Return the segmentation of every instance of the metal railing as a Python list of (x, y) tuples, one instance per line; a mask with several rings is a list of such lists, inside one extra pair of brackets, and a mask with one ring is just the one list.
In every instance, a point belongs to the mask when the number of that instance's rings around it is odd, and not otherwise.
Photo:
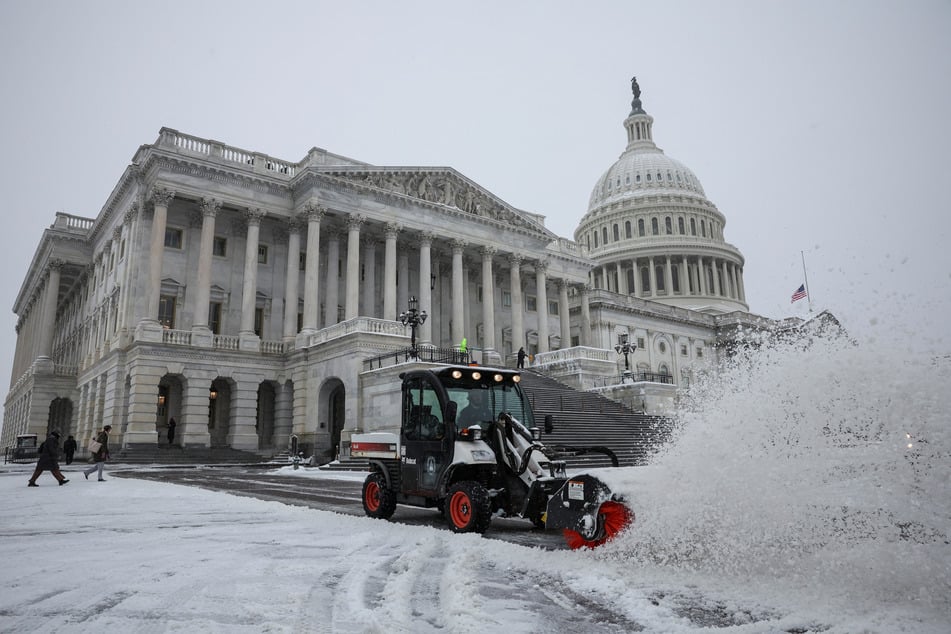
[(415, 359), (422, 362), (441, 363), (456, 365), (465, 365), (469, 363), (470, 357), (468, 351), (462, 351), (455, 348), (440, 348), (424, 346), (418, 347), (415, 353), (411, 347), (406, 347), (399, 350), (367, 359), (363, 363), (364, 371), (382, 368), (406, 362)]

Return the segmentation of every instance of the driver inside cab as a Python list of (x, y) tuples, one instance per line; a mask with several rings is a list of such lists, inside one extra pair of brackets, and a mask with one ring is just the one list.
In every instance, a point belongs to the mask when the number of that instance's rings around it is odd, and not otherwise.
[(475, 424), (490, 423), (493, 419), (493, 415), (488, 403), (484, 390), (473, 390), (468, 393), (468, 404), (459, 414), (457, 420), (459, 427), (464, 428)]

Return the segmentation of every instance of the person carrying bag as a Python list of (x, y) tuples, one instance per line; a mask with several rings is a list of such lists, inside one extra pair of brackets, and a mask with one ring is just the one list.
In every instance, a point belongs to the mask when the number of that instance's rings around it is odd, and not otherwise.
[(98, 481), (105, 481), (103, 474), (104, 462), (109, 459), (108, 440), (108, 435), (111, 430), (111, 425), (105, 425), (95, 438), (90, 441), (88, 447), (91, 453), (91, 460), (95, 463), (83, 471), (85, 477), (87, 481), (91, 473), (98, 470)]

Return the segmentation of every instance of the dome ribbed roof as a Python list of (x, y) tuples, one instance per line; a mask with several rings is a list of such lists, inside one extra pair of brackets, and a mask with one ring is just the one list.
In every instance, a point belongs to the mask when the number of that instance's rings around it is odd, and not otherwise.
[(706, 196), (701, 184), (693, 172), (682, 163), (667, 156), (656, 146), (642, 142), (636, 147), (626, 150), (620, 157), (597, 181), (590, 197), (588, 211), (592, 211), (599, 207), (628, 197), (664, 194), (691, 195)]

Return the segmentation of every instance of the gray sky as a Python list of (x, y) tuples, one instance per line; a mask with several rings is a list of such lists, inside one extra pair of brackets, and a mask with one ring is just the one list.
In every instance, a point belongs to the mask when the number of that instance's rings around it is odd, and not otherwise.
[(915, 336), (913, 346), (949, 353), (951, 294), (951, 215), (943, 184), (951, 166), (951, 2), (802, 1), (794, 2), (395, 2), (195, 0), (156, 3), (9, 0), (0, 4), (0, 102), (2, 247), (7, 273), (0, 285), (6, 316), (0, 324), (0, 380), (8, 386), (15, 341), (13, 303), (42, 233), (58, 211), (95, 217), (139, 145), (154, 142), (162, 126), (295, 162), (314, 146), (377, 165), (450, 165), (518, 208), (546, 215), (549, 229), (571, 238), (596, 181), (626, 147), (622, 122), (630, 110), (630, 77), (637, 75), (658, 146), (692, 169), (727, 220), (724, 236), (744, 254), (747, 299), (753, 312), (773, 317), (808, 314), (805, 300), (790, 305), (790, 295), (802, 281), (802, 249), (815, 309), (829, 308), (861, 339), (888, 344), (885, 355), (905, 349), (905, 342), (886, 328), (899, 325)]

